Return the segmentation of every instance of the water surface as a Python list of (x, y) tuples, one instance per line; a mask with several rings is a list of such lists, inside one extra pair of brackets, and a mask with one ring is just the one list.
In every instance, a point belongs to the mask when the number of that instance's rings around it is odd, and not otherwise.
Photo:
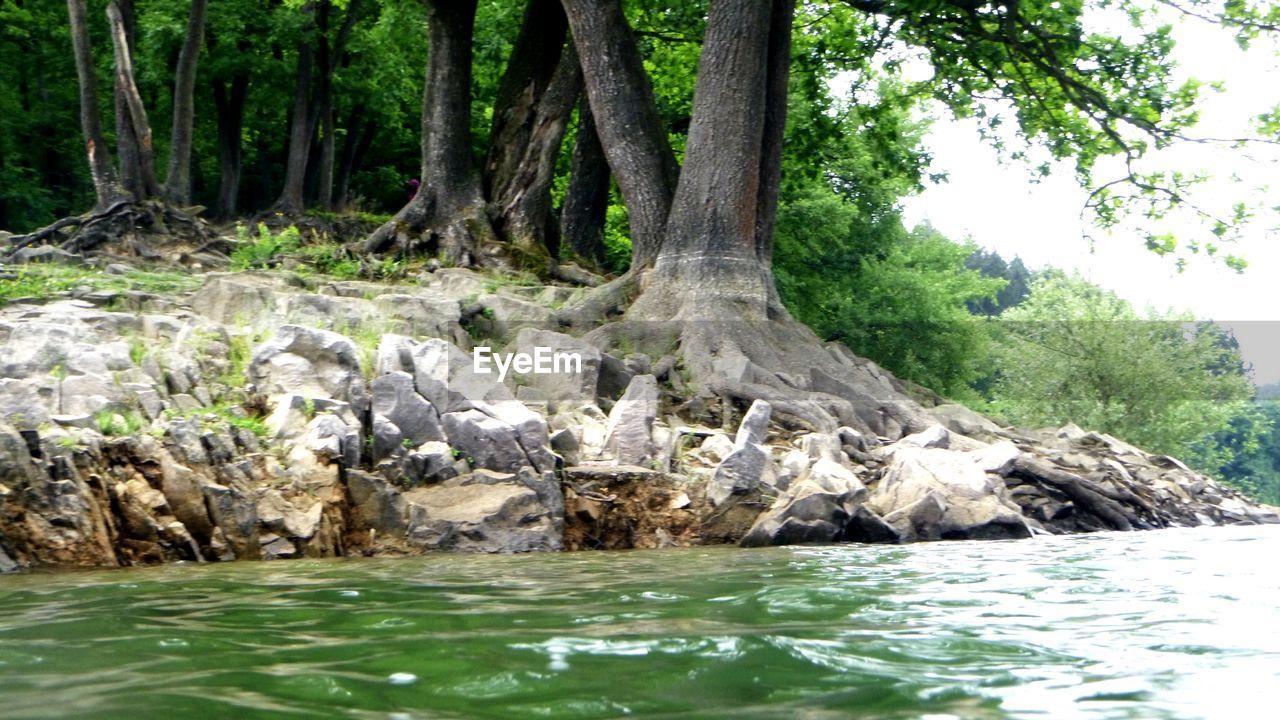
[(1280, 527), (1120, 533), (1015, 541), (742, 550), (731, 548), (512, 556), (439, 555), (419, 558), (247, 563), (0, 577), (0, 718), (394, 718), (797, 717), (1128, 718), (1273, 717), (1280, 695)]

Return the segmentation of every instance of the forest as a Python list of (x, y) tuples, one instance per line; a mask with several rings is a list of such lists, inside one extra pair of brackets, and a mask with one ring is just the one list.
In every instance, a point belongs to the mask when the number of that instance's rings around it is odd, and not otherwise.
[[(1230, 335), (1188, 314), (1143, 312), (1077, 276), (980, 251), (981, 238), (946, 238), (930, 227), (906, 227), (899, 203), (939, 177), (924, 146), (932, 113), (980, 119), (994, 143), (1011, 126), (1024, 145), (1001, 150), (1032, 175), (1041, 157), (1068, 162), (1091, 195), (1086, 212), (1103, 228), (1137, 216), (1151, 222), (1190, 208), (1199, 222), (1178, 239), (1154, 230), (1137, 240), (1179, 262), (1216, 262), (1244, 270), (1229, 241), (1251, 214), (1245, 201), (1224, 216), (1195, 205), (1195, 173), (1146, 170), (1148, 152), (1195, 138), (1196, 115), (1209, 93), (1202, 82), (1175, 80), (1171, 19), (1217, 24), (1247, 45), (1276, 32), (1280, 9), (1263, 3), (971, 1), (617, 0), (223, 0), (3, 0), (0, 4), (0, 222), (12, 246), (54, 241), (79, 251), (141, 229), (159, 246), (214, 247), (225, 236), (239, 244), (221, 248), (240, 267), (274, 267), (291, 255), (334, 275), (387, 275), (388, 262), (475, 267), (597, 287), (561, 314), (563, 326), (595, 333), (614, 346), (677, 347), (691, 377), (721, 396), (772, 401), (777, 411), (818, 428), (859, 414), (858, 404), (810, 383), (796, 394), (795, 374), (821, 372), (842, 383), (839, 369), (817, 361), (823, 340), (838, 340), (919, 387), (1020, 425), (1077, 423), (1183, 458), (1271, 503), (1280, 502), (1280, 404), (1258, 398)], [(1276, 142), (1280, 113), (1257, 118), (1257, 136), (1223, 143)], [(901, 70), (914, 57), (932, 65), (928, 79), (908, 79)], [(1095, 19), (1114, 10), (1128, 19), (1117, 29)]]

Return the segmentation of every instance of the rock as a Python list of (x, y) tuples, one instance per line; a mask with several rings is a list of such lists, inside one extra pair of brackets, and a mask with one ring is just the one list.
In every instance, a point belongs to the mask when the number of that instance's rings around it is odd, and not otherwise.
[(723, 462), (735, 449), (734, 441), (724, 434), (718, 432), (707, 436), (699, 447), (699, 451), (705, 458), (714, 463)]
[[(294, 452), (290, 454), (291, 459), (302, 462), (317, 462), (322, 465), (339, 462), (346, 468), (359, 467), (362, 452), (360, 435), (358, 429), (349, 425), (335, 415), (328, 413), (319, 413), (307, 426), (307, 430)], [(313, 456), (300, 455), (298, 451), (309, 452)]]
[(744, 547), (752, 547), (809, 543), (830, 543), (840, 538), (849, 516), (848, 504), (853, 500), (850, 493), (833, 493), (809, 478), (797, 482), (775, 502), (771, 509), (759, 517), (739, 544)]
[(380, 414), (373, 414), (371, 428), (372, 446), (372, 462), (376, 464), (380, 462), (385, 458), (401, 453), (404, 449), (404, 436), (396, 425)]
[(435, 406), (418, 394), (413, 376), (406, 372), (396, 371), (375, 378), (371, 387), (373, 413), (381, 416), (395, 425), (406, 439), (416, 446), (426, 442), (443, 440), (444, 436)]
[(529, 463), (538, 473), (555, 469), (557, 457), (550, 451), (549, 431), (547, 423), (540, 415), (516, 400), (508, 400), (490, 403), (476, 403), (476, 409), (483, 413), (512, 427), (515, 431), (517, 441)]
[(950, 431), (973, 438), (983, 439), (999, 435), (1002, 429), (989, 419), (961, 405), (952, 403), (945, 403), (931, 408), (927, 408), (926, 412)]
[(47, 245), (23, 247), (10, 255), (5, 260), (18, 264), (43, 263), (55, 263), (65, 265), (84, 265), (84, 256), (70, 253), (55, 246)]
[(298, 553), (297, 548), (291, 541), (273, 533), (269, 533), (260, 537), (260, 558), (266, 560), (276, 560), (296, 557)]
[(413, 353), (415, 344), (410, 338), (400, 335), (387, 333), (381, 336), (375, 356), (374, 366), (374, 373), (375, 377), (394, 372), (407, 372), (411, 374), (414, 372), (414, 364)]
[(601, 354), (599, 350), (584, 341), (565, 334), (529, 327), (519, 329), (511, 351), (519, 353), (525, 353), (534, 358), (537, 352), (549, 353), (553, 359), (558, 355), (571, 361), (559, 366), (552, 360), (547, 361), (554, 371), (566, 366), (569, 370), (544, 373), (513, 374), (515, 381), (523, 387), (530, 387), (545, 393), (550, 412), (557, 412), (562, 409), (570, 409), (596, 402), (597, 384), (600, 372)]
[(520, 552), (563, 549), (564, 504), (558, 483), (550, 473), (539, 475), (523, 468), (518, 474), (499, 473), (482, 470), (431, 487), (414, 490), (404, 495), (409, 508), (408, 540), (417, 546), (433, 549), (485, 552)]
[(655, 454), (652, 442), (652, 427), (657, 414), (657, 380), (651, 375), (640, 375), (633, 378), (622, 398), (617, 401), (609, 415), (606, 437), (606, 449), (618, 464), (643, 465)]
[(951, 433), (941, 425), (933, 425), (923, 431), (903, 437), (895, 443), (895, 447), (938, 448), (948, 448), (951, 444)]
[(734, 442), (736, 448), (740, 448), (750, 444), (763, 444), (768, 434), (772, 407), (770, 403), (764, 400), (757, 399), (752, 404), (740, 424)]
[(202, 489), (211, 519), (220, 530), (237, 559), (257, 559), (261, 558), (256, 505), (248, 494), (236, 488), (228, 487), (210, 482), (202, 483)]
[(276, 298), (276, 282), (267, 276), (247, 274), (209, 276), (202, 287), (191, 297), (191, 306), (196, 312), (220, 323), (231, 325), (250, 325), (260, 327), (268, 323), (275, 314)]
[(501, 472), (513, 473), (530, 461), (517, 439), (516, 430), (510, 425), (477, 410), (471, 410), (447, 413), (442, 416), (445, 432), (450, 444), (470, 460), (473, 466)]
[(421, 289), (416, 294), (382, 294), (374, 298), (373, 303), (380, 318), (407, 334), (418, 337), (427, 336), (446, 339), (452, 337), (452, 327), (460, 321), (460, 302)]
[(597, 396), (602, 398), (617, 399), (627, 390), (635, 374), (629, 366), (621, 359), (608, 354), (601, 354), (601, 361), (600, 371), (597, 383)]
[(1006, 475), (1013, 467), (1015, 462), (1022, 453), (1011, 441), (1002, 440), (987, 447), (968, 452), (980, 469), (987, 473)]
[(842, 453), (840, 440), (837, 436), (824, 433), (808, 433), (799, 438), (799, 448), (813, 460), (826, 459), (838, 461)]
[(857, 505), (854, 509), (845, 525), (842, 539), (845, 541), (875, 544), (892, 544), (900, 542), (900, 536), (896, 530), (864, 505)]
[(395, 535), (403, 534), (406, 528), (407, 510), (403, 495), (398, 490), (385, 480), (372, 474), (357, 470), (348, 470), (345, 474), (347, 489), (350, 499), (351, 519), (357, 528), (370, 529), (380, 533)]
[(291, 325), (286, 325), (279, 328), (273, 337), (254, 351), (247, 373), (250, 380), (266, 395), (292, 394), (315, 398), (329, 398), (361, 406), (366, 398), (364, 380), (356, 347), (352, 341), (337, 333)]
[(477, 303), (482, 309), (482, 314), (473, 319), (482, 335), (484, 335), (508, 342), (515, 337), (517, 331), (524, 327), (546, 328), (555, 326), (555, 313), (544, 305), (503, 294), (492, 294), (481, 297)]
[[(307, 540), (315, 535), (321, 519), (322, 503), (316, 502), (307, 513), (302, 513), (275, 489), (268, 489), (259, 496), (256, 505), (258, 520), (264, 528), (283, 537)], [(265, 545), (267, 541), (264, 536), (261, 542)]]
[(750, 496), (772, 487), (776, 477), (776, 471), (769, 453), (762, 446), (753, 444), (736, 449), (717, 467), (707, 486), (707, 497), (715, 505), (721, 505), (732, 496)]
[(1031, 533), (1019, 510), (1009, 497), (1000, 478), (987, 475), (969, 455), (941, 449), (904, 446), (900, 442), (879, 482), (868, 499), (868, 505), (897, 531), (903, 541), (949, 539), (984, 539), (1029, 537)]

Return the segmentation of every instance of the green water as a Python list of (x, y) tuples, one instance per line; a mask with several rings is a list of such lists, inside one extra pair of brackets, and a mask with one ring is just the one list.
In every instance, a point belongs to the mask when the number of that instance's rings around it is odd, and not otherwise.
[(730, 548), (520, 556), (438, 556), (402, 559), (254, 563), (0, 577), (0, 716), (29, 718), (550, 717), (999, 717), (1094, 718), (1275, 717), (1280, 694), (1280, 527), (1187, 530), (1014, 541), (738, 550)]

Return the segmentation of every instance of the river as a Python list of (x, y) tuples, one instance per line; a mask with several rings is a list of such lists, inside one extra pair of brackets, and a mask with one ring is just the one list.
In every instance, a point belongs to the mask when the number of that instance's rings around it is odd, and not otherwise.
[(902, 546), (828, 546), (744, 550), (728, 548), (509, 556), (441, 555), (409, 558), (300, 561), (29, 574), (0, 577), (0, 718), (577, 718), (614, 717), (1123, 718), (1272, 717), (1280, 697), (1280, 528), (1272, 526), (1119, 533), (992, 542), (951, 542)]

